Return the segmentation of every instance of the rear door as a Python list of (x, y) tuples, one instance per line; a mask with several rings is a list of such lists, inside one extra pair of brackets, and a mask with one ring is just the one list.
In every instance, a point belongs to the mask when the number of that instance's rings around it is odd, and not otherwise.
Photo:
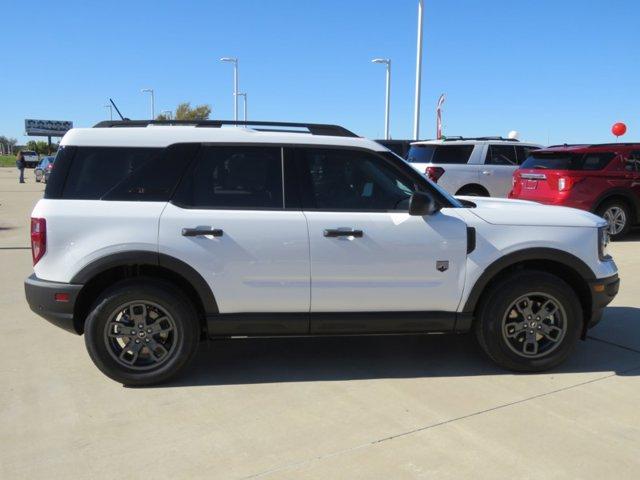
[[(275, 146), (231, 146), (203, 145), (184, 177), (174, 197), (162, 214), (159, 231), (159, 251), (183, 261), (198, 271), (208, 283), (214, 295), (221, 314), (246, 313), (250, 312), (273, 313), (295, 312), (304, 314), (296, 324), (289, 323), (280, 333), (306, 333), (309, 329), (307, 319), (310, 303), (309, 245), (306, 220), (299, 208), (287, 204), (284, 189), (283, 148)], [(278, 319), (271, 319), (268, 330), (272, 333), (278, 332)], [(260, 329), (254, 325), (252, 334)]]
[(487, 150), (485, 161), (480, 170), (482, 184), (489, 192), (492, 197), (506, 197), (511, 189), (513, 174), (518, 167), (518, 160), (515, 146), (511, 144), (489, 144)]
[[(445, 209), (431, 216), (420, 217), (408, 215), (408, 198), (416, 187), (411, 177), (373, 153), (347, 149), (302, 148), (297, 150), (297, 166), (300, 173), (305, 215), (308, 221), (311, 259), (311, 313), (325, 312), (455, 312), (463, 289), (466, 255), (466, 224), (455, 215), (452, 209)], [(400, 331), (417, 327), (397, 324), (375, 325), (367, 322), (374, 317), (364, 316), (361, 322), (339, 323), (332, 326), (330, 316), (324, 319), (312, 316), (311, 331)]]

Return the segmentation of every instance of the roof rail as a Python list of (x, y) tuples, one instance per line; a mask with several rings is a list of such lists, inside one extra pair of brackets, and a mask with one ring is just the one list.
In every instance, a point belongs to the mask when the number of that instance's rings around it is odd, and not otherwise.
[(474, 137), (452, 136), (447, 136), (442, 139), (444, 141), (474, 140), (477, 141), (488, 141), (495, 140), (511, 142), (519, 142), (519, 140), (514, 138), (506, 138), (499, 136), (488, 136)]
[[(151, 125), (181, 126), (193, 126), (200, 127), (219, 128), (225, 125), (238, 126), (263, 127), (305, 128), (313, 135), (319, 135), (349, 137), (359, 137), (356, 134), (339, 125), (304, 123), (261, 121), (210, 120), (209, 120), (123, 120), (119, 121), (103, 121), (96, 124), (93, 128), (134, 127), (145, 127)], [(255, 130), (297, 133), (307, 133), (296, 130), (286, 130), (270, 128), (257, 128)]]

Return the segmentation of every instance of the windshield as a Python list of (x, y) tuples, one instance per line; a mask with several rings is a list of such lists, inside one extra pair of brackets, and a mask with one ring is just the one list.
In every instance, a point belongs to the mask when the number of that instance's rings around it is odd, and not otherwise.
[(616, 154), (608, 152), (586, 153), (576, 153), (554, 152), (550, 153), (538, 152), (529, 156), (521, 166), (522, 169), (538, 169), (561, 170), (600, 170), (608, 165), (608, 164)]
[(412, 163), (425, 163), (448, 164), (464, 164), (468, 163), (470, 157), (474, 147), (473, 145), (443, 145), (421, 144), (415, 144), (410, 147), (407, 160)]

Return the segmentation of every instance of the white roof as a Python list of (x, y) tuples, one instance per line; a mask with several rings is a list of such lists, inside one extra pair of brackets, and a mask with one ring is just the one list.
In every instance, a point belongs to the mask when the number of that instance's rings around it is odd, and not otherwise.
[(151, 125), (144, 127), (81, 128), (69, 130), (61, 140), (60, 145), (87, 146), (93, 146), (164, 147), (177, 143), (261, 143), (319, 145), (354, 147), (365, 148), (376, 151), (388, 151), (385, 147), (372, 140), (359, 137), (350, 137), (315, 135), (304, 132), (299, 133), (270, 131), (262, 131), (241, 127), (209, 127)]
[(481, 140), (467, 139), (452, 139), (448, 140), (440, 139), (441, 140), (434, 139), (432, 140), (428, 140), (412, 142), (411, 145), (463, 145), (494, 144), (499, 144), (533, 146), (542, 146), (534, 143), (499, 139), (485, 139)]

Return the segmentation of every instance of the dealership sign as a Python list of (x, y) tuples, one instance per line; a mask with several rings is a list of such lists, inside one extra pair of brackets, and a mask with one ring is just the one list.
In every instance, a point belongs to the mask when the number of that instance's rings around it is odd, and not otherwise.
[(73, 122), (69, 121), (41, 120), (27, 119), (25, 121), (25, 133), (29, 136), (47, 136), (62, 137), (69, 130), (73, 127)]

